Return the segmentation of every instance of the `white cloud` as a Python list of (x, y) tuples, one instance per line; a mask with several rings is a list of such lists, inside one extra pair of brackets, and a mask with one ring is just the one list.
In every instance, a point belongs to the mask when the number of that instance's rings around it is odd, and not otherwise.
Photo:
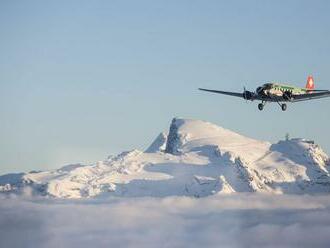
[(330, 243), (330, 200), (328, 196), (277, 196), (254, 194), (235, 194), (230, 196), (220, 196), (197, 199), (185, 197), (151, 198), (114, 198), (99, 200), (51, 200), (24, 198), (0, 198), (0, 247), (189, 247), (287, 247), (328, 247)]

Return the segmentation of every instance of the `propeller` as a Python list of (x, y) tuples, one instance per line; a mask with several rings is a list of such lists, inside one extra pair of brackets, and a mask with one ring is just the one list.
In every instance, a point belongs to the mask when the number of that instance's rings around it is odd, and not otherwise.
[(246, 104), (247, 102), (247, 96), (246, 92), (246, 88), (244, 85), (243, 90), (243, 96), (245, 100)]
[(243, 97), (247, 102), (247, 100), (251, 100), (253, 98), (254, 94), (255, 93), (246, 90), (245, 85), (243, 88), (244, 92), (243, 90)]

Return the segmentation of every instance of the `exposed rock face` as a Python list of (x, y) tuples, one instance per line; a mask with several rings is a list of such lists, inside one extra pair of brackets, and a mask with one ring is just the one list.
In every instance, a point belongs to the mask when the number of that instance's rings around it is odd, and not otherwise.
[(21, 194), (28, 191), (38, 195), (44, 195), (61, 198), (74, 198), (114, 196), (138, 197), (147, 196), (161, 197), (179, 195), (198, 197), (203, 197), (214, 194), (229, 194), (235, 192), (246, 192), (291, 193), (295, 194), (308, 193), (330, 192), (329, 158), (319, 146), (310, 141), (302, 139), (293, 139), (279, 142), (274, 144), (249, 138), (210, 123), (198, 120), (193, 120), (174, 118), (171, 124), (168, 136), (164, 134), (159, 135), (148, 149), (144, 152), (136, 150), (122, 153), (116, 156), (110, 156), (106, 160), (87, 165), (79, 164), (68, 165), (53, 171), (23, 173), (0, 176), (0, 192)]
[(170, 126), (169, 133), (167, 140), (165, 151), (167, 153), (174, 154), (178, 154), (179, 152), (179, 148), (182, 144), (181, 136), (179, 132), (179, 127), (184, 123), (182, 120), (175, 118), (174, 118)]

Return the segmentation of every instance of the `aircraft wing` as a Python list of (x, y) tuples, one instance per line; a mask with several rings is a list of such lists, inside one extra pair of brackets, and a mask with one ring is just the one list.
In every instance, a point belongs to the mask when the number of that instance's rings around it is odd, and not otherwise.
[(319, 92), (315, 92), (298, 95), (294, 95), (292, 101), (293, 102), (304, 101), (309, 100), (318, 99), (326, 97), (330, 97), (330, 91), (317, 91)]
[(227, 95), (232, 96), (244, 98), (244, 97), (243, 93), (230, 92), (224, 91), (213, 90), (207, 89), (199, 88), (199, 90), (210, 92), (215, 93)]

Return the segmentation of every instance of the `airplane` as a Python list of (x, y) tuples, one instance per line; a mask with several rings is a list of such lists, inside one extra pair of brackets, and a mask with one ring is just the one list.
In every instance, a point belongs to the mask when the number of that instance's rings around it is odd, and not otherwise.
[(282, 111), (286, 111), (287, 107), (287, 102), (293, 103), (296, 102), (317, 99), (326, 97), (330, 97), (330, 90), (316, 90), (315, 87), (313, 76), (309, 75), (307, 81), (305, 88), (301, 88), (287, 85), (280, 83), (266, 83), (261, 86), (257, 88), (255, 92), (248, 91), (244, 88), (243, 93), (231, 92), (199, 88), (199, 90), (215, 93), (238, 97), (242, 98), (246, 100), (252, 101), (257, 100), (262, 102), (258, 104), (258, 110), (262, 111), (267, 102), (274, 102), (278, 103), (282, 110)]

